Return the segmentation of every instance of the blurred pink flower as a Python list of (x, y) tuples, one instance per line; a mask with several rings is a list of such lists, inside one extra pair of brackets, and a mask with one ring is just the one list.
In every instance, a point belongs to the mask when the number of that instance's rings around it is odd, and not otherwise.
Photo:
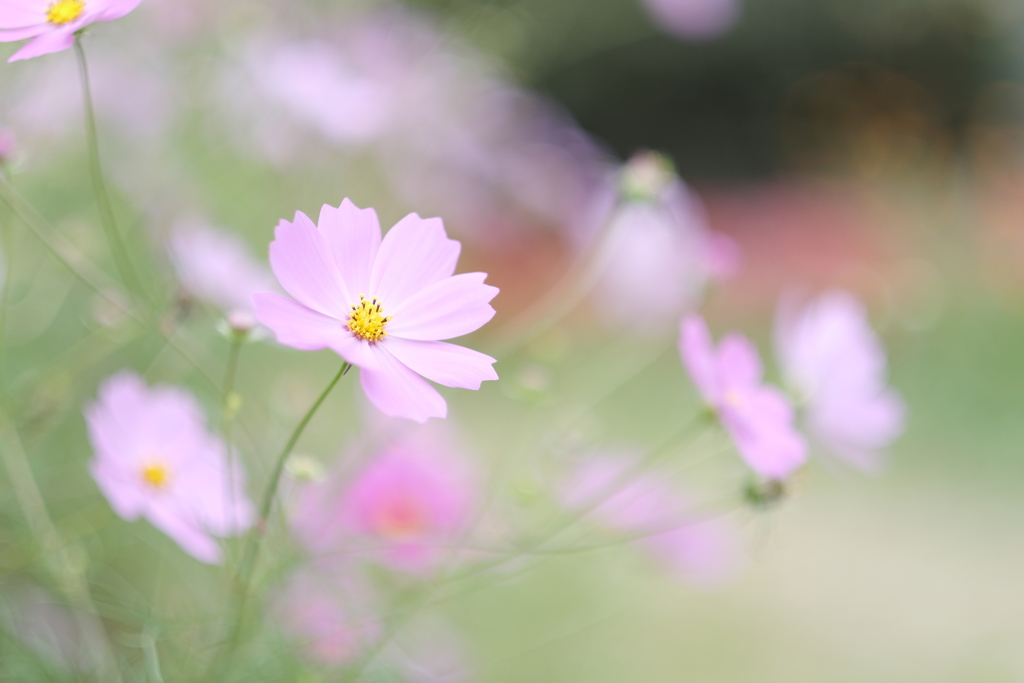
[(741, 0), (642, 0), (650, 13), (664, 30), (680, 38), (697, 40), (714, 38), (728, 31), (739, 19), (742, 9)]
[(411, 573), (425, 573), (451, 552), (451, 545), (468, 520), (473, 496), (472, 479), (461, 461), (452, 455), (450, 446), (420, 433), (388, 446), (349, 480), (309, 485), (303, 493), (292, 522), (299, 537), (312, 552), (327, 557), (335, 551), (352, 551), (361, 539), (377, 560), (395, 569)]
[(366, 586), (354, 584), (349, 575), (328, 574), (314, 569), (306, 568), (293, 574), (273, 601), (279, 624), (299, 645), (303, 653), (308, 659), (330, 667), (342, 666), (356, 658), (375, 641), (381, 630), (379, 620), (370, 607)]
[(206, 429), (201, 409), (193, 397), (182, 389), (164, 386), (150, 388), (134, 373), (122, 372), (107, 379), (99, 388), (99, 399), (84, 410), (95, 455), (89, 466), (92, 476), (116, 513), (129, 522), (143, 516), (179, 544), (184, 550), (203, 562), (219, 564), (222, 552), (212, 536), (229, 536), (248, 528), (253, 520), (253, 510), (245, 496), (243, 478), (237, 463), (231, 480), (223, 443)]
[(361, 369), (360, 380), (368, 399), (385, 414), (423, 422), (432, 417), (446, 417), (446, 402), (424, 378), (447, 386), (478, 390), (482, 381), (497, 379), (493, 358), (469, 349), (440, 341), (470, 333), (490, 320), (495, 312), (489, 303), (499, 290), (483, 283), (486, 273), (453, 274), (460, 249), (459, 242), (447, 239), (441, 219), (409, 214), (393, 227), (382, 240), (378, 219), (373, 209), (360, 210), (346, 198), (339, 208), (323, 206), (317, 227), (305, 214), (297, 211), (294, 222), (281, 221), (269, 249), (271, 266), (283, 288), (297, 300), (268, 292), (255, 295), (257, 320), (275, 332), (280, 343), (304, 350), (330, 349)]
[(673, 324), (683, 312), (696, 306), (705, 287), (714, 280), (729, 278), (738, 270), (738, 248), (730, 237), (709, 231), (702, 202), (675, 174), (668, 160), (653, 152), (637, 153), (623, 168), (619, 181), (623, 198), (615, 204), (606, 218), (607, 225), (597, 261), (602, 271), (592, 294), (598, 312), (615, 322), (620, 322), (623, 310), (644, 321), (636, 331), (654, 334)]
[(751, 468), (760, 475), (770, 479), (783, 480), (806, 460), (806, 442), (794, 427), (794, 415), (790, 404), (780, 391), (762, 384), (762, 366), (757, 351), (747, 339), (734, 333), (726, 337), (716, 350), (705, 322), (699, 315), (689, 315), (682, 322), (679, 348), (684, 363), (698, 390), (709, 407), (715, 410), (719, 419), (731, 436), (740, 454)]
[(885, 353), (880, 341), (872, 329), (863, 305), (846, 291), (828, 291), (799, 310), (791, 296), (780, 304), (776, 325), (776, 350), (782, 372), (803, 411), (809, 433), (829, 450), (849, 463), (864, 470), (877, 470), (881, 465), (881, 451), (903, 431), (905, 407), (899, 395), (887, 387)]
[(255, 310), (253, 299), (254, 293), (277, 289), (267, 268), (253, 258), (245, 242), (237, 235), (202, 225), (189, 223), (180, 223), (174, 227), (168, 246), (171, 258), (181, 283), (192, 295), (215, 305), (228, 315), (242, 313), (253, 315)]
[(682, 577), (697, 584), (711, 585), (731, 578), (739, 568), (742, 552), (735, 530), (723, 518), (697, 519), (687, 507), (687, 498), (649, 472), (628, 478), (629, 470), (635, 466), (635, 458), (626, 456), (598, 455), (583, 461), (572, 475), (564, 492), (564, 504), (571, 509), (589, 506), (603, 500), (590, 514), (610, 529), (625, 534), (637, 535), (639, 544), (658, 557)]
[(8, 62), (27, 59), (64, 50), (72, 46), (77, 32), (94, 22), (118, 19), (133, 10), (142, 0), (7, 0), (0, 4), (0, 42), (11, 42), (30, 38), (34, 38), (11, 56)]

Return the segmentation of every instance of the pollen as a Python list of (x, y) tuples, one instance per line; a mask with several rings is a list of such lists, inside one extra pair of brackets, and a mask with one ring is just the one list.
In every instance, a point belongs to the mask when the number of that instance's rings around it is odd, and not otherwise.
[(351, 306), (352, 311), (348, 321), (348, 329), (359, 338), (372, 342), (377, 342), (384, 338), (387, 334), (384, 328), (391, 319), (390, 315), (384, 317), (381, 305), (375, 297), (368, 301), (365, 296), (360, 294), (360, 304)]
[(79, 18), (83, 13), (85, 9), (85, 0), (59, 0), (49, 6), (46, 13), (47, 21), (53, 25), (62, 26), (72, 22)]
[(155, 462), (146, 465), (142, 470), (141, 474), (144, 482), (154, 489), (161, 490), (167, 486), (169, 479), (169, 469), (164, 463)]

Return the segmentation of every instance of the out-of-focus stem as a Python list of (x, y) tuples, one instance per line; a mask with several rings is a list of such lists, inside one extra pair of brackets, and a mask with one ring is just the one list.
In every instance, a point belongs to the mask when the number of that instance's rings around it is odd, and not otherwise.
[(139, 277), (133, 268), (125, 245), (117, 224), (102, 171), (99, 153), (98, 139), (87, 62), (80, 35), (76, 35), (74, 44), (78, 62), (83, 94), (83, 105), (85, 111), (90, 173), (101, 221), (117, 268), (124, 284), (135, 299), (143, 299), (145, 294)]
[(236, 395), (234, 391), (235, 381), (241, 349), (245, 341), (245, 333), (233, 329), (230, 338), (231, 342), (221, 399), (221, 411), (220, 418), (221, 434), (224, 440), (227, 460), (229, 489), (227, 501), (229, 511), (234, 510), (236, 503), (236, 488), (235, 484), (236, 468), (232, 430), (234, 419), (238, 409)]
[(43, 498), (39, 490), (14, 424), (5, 413), (0, 412), (0, 455), (12, 486), (15, 498), (33, 535), (40, 545), (49, 572), (53, 574), (66, 594), (78, 617), (83, 638), (89, 640), (88, 646), (91, 651), (98, 653), (102, 660), (103, 680), (119, 682), (123, 679), (115, 655), (103, 634), (104, 630), (93, 603), (85, 577), (78, 570), (59, 564), (67, 555), (57, 530), (49, 515)]
[(352, 366), (345, 361), (337, 373), (296, 426), (276, 460), (259, 508), (259, 515), (254, 527), (248, 536), (239, 569), (237, 587), (237, 603), (230, 637), (221, 670), (229, 668), (243, 625), (247, 603), (251, 587), (251, 580), (273, 506), (285, 464), (296, 443), (321, 405), (342, 377)]
[[(102, 273), (96, 272), (92, 265), (80, 254), (74, 252), (74, 247), (57, 235), (52, 235), (52, 229), (44, 230), (36, 221), (45, 222), (36, 209), (25, 199), (16, 190), (4, 176), (0, 175), (0, 199), (11, 209), (14, 214), (64, 267), (95, 293), (142, 325), (148, 330), (154, 332), (166, 341), (168, 345), (197, 370), (210, 385), (219, 391), (221, 386), (170, 333), (163, 331), (158, 322), (148, 317), (144, 317), (136, 310), (113, 296), (101, 284), (105, 277)], [(90, 272), (85, 271), (88, 265)]]

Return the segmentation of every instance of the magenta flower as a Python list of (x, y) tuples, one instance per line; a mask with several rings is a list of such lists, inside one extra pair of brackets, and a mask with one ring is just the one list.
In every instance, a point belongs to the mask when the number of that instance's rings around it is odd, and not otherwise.
[(279, 342), (302, 350), (331, 349), (348, 362), (359, 367), (362, 387), (370, 401), (385, 414), (423, 422), (432, 417), (446, 417), (446, 401), (423, 378), (448, 386), (478, 390), (482, 381), (497, 379), (493, 358), (469, 349), (440, 341), (473, 332), (492, 318), (495, 312), (489, 303), (499, 290), (484, 284), (486, 273), (453, 274), (461, 245), (447, 238), (441, 219), (408, 214), (382, 238), (375, 210), (360, 210), (346, 198), (338, 209), (325, 204), (316, 227), (306, 215), (297, 211), (294, 222), (281, 221), (270, 247), (270, 264), (281, 285), (295, 300), (269, 292), (255, 295), (256, 318), (275, 333)]
[(771, 479), (783, 480), (806, 460), (806, 442), (793, 426), (794, 416), (792, 407), (780, 391), (762, 384), (762, 369), (758, 353), (748, 340), (737, 334), (726, 336), (716, 350), (705, 322), (699, 315), (689, 315), (681, 323), (680, 352), (684, 363), (698, 390), (709, 407), (713, 409), (733, 440), (740, 454), (751, 468), (761, 476)]
[(590, 515), (610, 530), (637, 537), (637, 543), (657, 557), (682, 578), (701, 585), (711, 585), (731, 578), (739, 568), (742, 552), (735, 530), (723, 519), (696, 519), (692, 510), (687, 510), (687, 498), (650, 472), (631, 477), (625, 476), (635, 464), (635, 459), (627, 456), (598, 455), (587, 459), (574, 472), (564, 492), (563, 501), (569, 509), (587, 507), (600, 503)]
[(75, 33), (95, 22), (118, 19), (133, 10), (142, 0), (6, 0), (0, 4), (0, 42), (11, 42), (30, 38), (34, 38), (9, 58), (8, 62), (18, 61), (56, 52), (69, 48), (73, 44)]
[(293, 525), (304, 544), (315, 554), (327, 557), (332, 553), (363, 549), (380, 562), (394, 569), (411, 573), (427, 572), (449, 552), (451, 545), (468, 520), (473, 496), (471, 479), (462, 464), (440, 445), (423, 438), (410, 438), (387, 448), (346, 483), (335, 481), (310, 486), (303, 495), (293, 519)]
[(122, 518), (131, 521), (142, 516), (175, 541), (187, 552), (203, 562), (219, 564), (222, 552), (212, 536), (227, 536), (241, 532), (252, 524), (254, 512), (245, 496), (240, 467), (236, 462), (232, 481), (223, 443), (206, 429), (200, 407), (192, 396), (179, 388), (163, 386), (148, 388), (138, 376), (128, 372), (122, 372), (106, 380), (99, 388), (99, 399), (85, 410), (94, 457), (90, 464), (91, 474), (113, 509)]
[(243, 240), (237, 235), (201, 225), (180, 222), (174, 229), (168, 245), (171, 258), (182, 285), (193, 296), (213, 304), (229, 315), (233, 314), (253, 316), (254, 312), (253, 294), (275, 289), (274, 281), (266, 267), (255, 260)]
[(850, 293), (830, 290), (798, 311), (790, 301), (784, 300), (778, 314), (776, 328), (776, 353), (787, 384), (796, 396), (810, 434), (830, 451), (851, 464), (865, 470), (877, 470), (881, 464), (881, 451), (903, 431), (905, 407), (899, 395), (886, 386), (886, 356), (880, 341), (871, 327), (864, 307)]

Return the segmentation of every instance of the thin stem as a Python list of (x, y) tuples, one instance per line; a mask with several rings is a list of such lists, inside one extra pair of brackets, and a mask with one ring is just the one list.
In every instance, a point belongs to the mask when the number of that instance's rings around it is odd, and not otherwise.
[(57, 579), (60, 586), (79, 613), (83, 637), (90, 641), (88, 645), (103, 659), (104, 679), (118, 682), (122, 680), (116, 657), (107, 640), (101, 635), (104, 631), (92, 600), (88, 585), (83, 574), (60, 564), (60, 560), (67, 557), (67, 550), (63, 546), (60, 536), (50, 517), (13, 422), (5, 413), (0, 413), (0, 455), (13, 488), (14, 496), (33, 536), (40, 545), (46, 567)]
[(231, 340), (223, 389), (221, 399), (221, 433), (224, 440), (228, 467), (228, 479), (230, 483), (227, 503), (229, 511), (235, 509), (236, 501), (236, 489), (235, 484), (236, 468), (232, 428), (238, 408), (234, 390), (235, 380), (241, 349), (244, 343), (244, 338), (241, 333), (233, 330), (231, 336)]
[(125, 245), (118, 227), (103, 174), (100, 160), (97, 131), (87, 63), (80, 36), (76, 34), (74, 44), (78, 62), (83, 94), (83, 103), (85, 112), (90, 170), (94, 192), (100, 216), (115, 263), (124, 284), (135, 297), (144, 297), (145, 293), (140, 280), (133, 268)]
[(455, 582), (472, 578), (522, 558), (536, 554), (546, 545), (603, 505), (669, 450), (680, 439), (688, 435), (697, 436), (702, 432), (690, 433), (706, 424), (703, 415), (698, 415), (632, 467), (624, 472), (612, 482), (602, 494), (564, 518), (561, 523), (540, 538), (525, 544), (509, 554), (480, 564), (461, 574), (457, 574), (435, 581), (416, 602), (403, 613), (397, 616), (379, 640), (364, 655), (360, 662), (347, 671), (342, 679), (346, 683), (353, 683), (359, 680), (383, 649), (412, 618), (420, 610), (436, 601), (440, 590)]
[(348, 362), (343, 362), (342, 366), (295, 428), (277, 458), (261, 502), (257, 521), (247, 538), (242, 560), (240, 564), (237, 583), (238, 595), (233, 626), (224, 658), (223, 667), (228, 666), (237, 646), (244, 619), (246, 606), (250, 591), (252, 575), (258, 558), (262, 540), (267, 530), (267, 525), (287, 458), (312, 418), (343, 375), (347, 373), (351, 366)]

